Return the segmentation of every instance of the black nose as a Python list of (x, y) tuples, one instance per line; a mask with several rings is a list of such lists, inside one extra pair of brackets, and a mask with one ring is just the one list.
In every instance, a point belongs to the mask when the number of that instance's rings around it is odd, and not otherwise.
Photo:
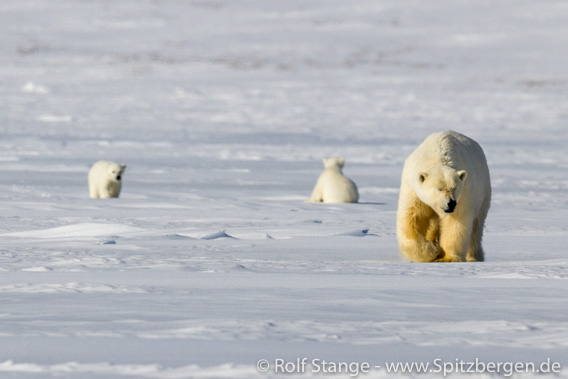
[(454, 211), (457, 204), (457, 202), (455, 200), (451, 199), (448, 203), (448, 209), (444, 211), (446, 212), (444, 213), (452, 213)]
[(119, 176), (121, 175), (117, 176), (117, 180), (121, 180), (121, 176)]

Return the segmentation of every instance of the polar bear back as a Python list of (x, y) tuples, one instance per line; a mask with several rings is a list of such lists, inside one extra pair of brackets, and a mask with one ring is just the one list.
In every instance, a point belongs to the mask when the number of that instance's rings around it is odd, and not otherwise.
[(325, 169), (319, 176), (311, 196), (307, 201), (312, 202), (337, 203), (357, 203), (359, 197), (357, 188), (354, 182), (341, 172), (345, 162), (345, 158), (331, 157), (323, 159)]
[(332, 168), (327, 168), (322, 173), (318, 179), (318, 183), (322, 190), (322, 201), (328, 203), (353, 203), (358, 201), (358, 193), (357, 188), (354, 182), (342, 174), (340, 170)]

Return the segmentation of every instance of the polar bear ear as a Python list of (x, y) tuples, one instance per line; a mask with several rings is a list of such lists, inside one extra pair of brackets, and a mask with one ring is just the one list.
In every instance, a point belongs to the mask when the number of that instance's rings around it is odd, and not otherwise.
[(322, 159), (323, 163), (325, 168), (338, 167), (342, 168), (344, 159), (343, 158), (333, 157), (327, 157)]
[(345, 158), (343, 157), (338, 157), (337, 159), (337, 163), (340, 168), (343, 168), (345, 163)]
[(120, 166), (122, 170), (122, 172), (124, 172), (126, 168), (126, 164), (121, 164)]
[(422, 183), (425, 181), (428, 176), (428, 174), (424, 172), (420, 172), (418, 175), (419, 182)]
[(460, 170), (462, 171), (458, 171), (457, 173), (461, 181), (464, 182), (466, 180), (467, 176), (467, 172), (464, 170)]

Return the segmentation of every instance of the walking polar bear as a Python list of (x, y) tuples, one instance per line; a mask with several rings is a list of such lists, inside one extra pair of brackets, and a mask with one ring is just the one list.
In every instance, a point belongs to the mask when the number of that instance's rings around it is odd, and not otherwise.
[(491, 192), (490, 177), (485, 155), (477, 142), (452, 130), (429, 135), (407, 159), (402, 172), (400, 192), (397, 215), (397, 233), (398, 243), (401, 254), (409, 260), (421, 262), (445, 262), (484, 261), (484, 253), (481, 245), (484, 223), (490, 206)]
[(339, 203), (357, 203), (359, 197), (357, 188), (354, 182), (344, 176), (342, 172), (345, 162), (345, 158), (341, 157), (322, 158), (325, 169), (320, 175), (317, 181), (310, 198), (305, 201), (310, 202)]
[(91, 168), (88, 175), (88, 181), (90, 198), (118, 198), (121, 190), (121, 179), (127, 165), (104, 160), (102, 160), (95, 163)]

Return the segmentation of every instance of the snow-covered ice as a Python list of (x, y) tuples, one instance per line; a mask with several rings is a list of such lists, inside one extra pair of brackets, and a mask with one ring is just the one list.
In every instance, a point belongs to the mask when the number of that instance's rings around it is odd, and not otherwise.
[[(568, 364), (568, 49), (568, 5), (563, 1), (339, 1), (137, 1), (4, 0), (0, 5), (0, 299), (0, 377), (89, 377), (224, 378), (310, 377), (313, 366), (286, 376), (274, 370), (278, 359), (291, 364), (303, 358), (371, 364), (372, 371), (359, 377), (391, 377), (384, 365), (389, 362), (523, 362)], [(400, 174), (405, 157), (430, 133), (452, 128), (477, 140), (485, 150), (492, 176), (493, 202), (485, 227), (485, 263), (419, 264), (400, 261), (396, 246), (395, 216)], [(322, 156), (346, 156), (345, 174), (358, 184), (360, 204), (305, 204), (321, 170)], [(89, 200), (86, 172), (100, 158), (128, 164), (120, 199)], [(271, 365), (266, 373), (256, 369), (261, 358)], [(350, 377), (346, 372), (322, 377)], [(490, 372), (466, 377), (493, 377)]]

